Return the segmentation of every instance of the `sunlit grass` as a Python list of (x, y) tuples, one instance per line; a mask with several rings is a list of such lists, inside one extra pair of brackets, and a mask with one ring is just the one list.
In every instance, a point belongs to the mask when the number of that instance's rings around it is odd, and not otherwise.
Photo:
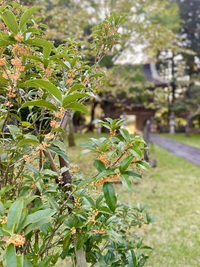
[(186, 137), (184, 133), (178, 133), (173, 135), (167, 134), (163, 134), (161, 135), (177, 141), (181, 142), (185, 144), (199, 148), (200, 148), (200, 134), (196, 133), (197, 134), (192, 134), (188, 137)]

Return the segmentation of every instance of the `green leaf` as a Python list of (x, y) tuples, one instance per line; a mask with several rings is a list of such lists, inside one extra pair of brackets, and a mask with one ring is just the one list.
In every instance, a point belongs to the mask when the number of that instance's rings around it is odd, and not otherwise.
[(81, 90), (87, 88), (82, 84), (76, 84), (74, 85), (73, 85), (68, 93), (69, 96), (72, 92)]
[(89, 96), (85, 93), (73, 93), (75, 94), (68, 95), (64, 97), (62, 104), (64, 106), (71, 102), (75, 102), (75, 101), (80, 99), (84, 97), (85, 97)]
[(24, 103), (21, 107), (21, 109), (29, 106), (33, 106), (42, 107), (52, 110), (56, 111), (57, 109), (57, 107), (51, 103), (44, 100), (37, 100), (33, 101), (28, 101)]
[(14, 244), (10, 244), (6, 249), (5, 256), (6, 266), (9, 267), (17, 267), (17, 260), (16, 253), (15, 249)]
[(28, 215), (23, 225), (23, 227), (25, 227), (30, 224), (35, 223), (43, 219), (47, 218), (51, 218), (55, 213), (55, 211), (51, 209), (47, 209), (43, 210), (40, 210)]
[(65, 152), (59, 148), (57, 147), (50, 146), (49, 148), (48, 146), (48, 150), (49, 150), (55, 153), (60, 156), (67, 162), (69, 162), (69, 160), (67, 156), (66, 152)]
[(19, 141), (16, 147), (16, 149), (20, 149), (18, 148), (23, 147), (26, 145), (34, 144), (39, 145), (39, 141), (38, 141), (34, 139), (29, 138), (25, 138), (25, 139)]
[(132, 162), (134, 158), (134, 156), (132, 155), (127, 156), (124, 160), (123, 158), (123, 161), (121, 163), (119, 168), (120, 172), (120, 173), (124, 173), (129, 166)]
[(122, 183), (128, 190), (129, 191), (133, 190), (132, 189), (132, 180), (131, 180), (129, 175), (127, 174), (122, 174), (124, 175), (120, 175), (120, 180), (121, 178)]
[(32, 79), (34, 80), (30, 80), (23, 83), (18, 86), (24, 87), (28, 87), (26, 86), (31, 87), (42, 88), (46, 90), (52, 95), (60, 102), (62, 102), (62, 94), (60, 90), (53, 84), (49, 81), (47, 81), (40, 79)]
[(17, 258), (17, 267), (24, 267), (24, 254), (20, 255), (18, 255)]
[(36, 37), (32, 39), (29, 38), (29, 39), (25, 41), (26, 44), (40, 46), (49, 46), (49, 45), (53, 46), (52, 42), (44, 40), (45, 39), (36, 38)]
[(115, 193), (114, 187), (113, 187), (112, 183), (104, 183), (103, 187), (104, 197), (105, 197), (106, 203), (110, 209), (110, 210), (114, 212), (116, 208), (117, 200)]
[(0, 215), (4, 215), (4, 206), (2, 202), (0, 200)]
[(65, 106), (66, 109), (69, 109), (82, 112), (86, 114), (89, 114), (89, 112), (87, 108), (83, 104), (74, 102), (75, 103), (71, 103)]
[(98, 174), (97, 179), (97, 180), (105, 176), (108, 176), (116, 173), (112, 170), (104, 170)]
[(23, 135), (21, 131), (17, 126), (13, 125), (9, 125), (8, 128), (14, 140), (18, 139), (17, 138), (22, 136)]
[(136, 158), (141, 159), (142, 156), (142, 152), (138, 146), (132, 145), (134, 146), (131, 146), (128, 150), (131, 154), (135, 156)]
[(125, 129), (120, 129), (120, 132), (123, 137), (125, 141), (129, 142), (131, 138), (129, 132)]
[(94, 166), (98, 171), (98, 172), (102, 172), (102, 171), (106, 170), (106, 168), (103, 162), (99, 160), (95, 160), (93, 164)]
[(34, 6), (29, 8), (22, 14), (22, 15), (20, 19), (19, 26), (20, 30), (22, 30), (23, 26), (27, 23), (29, 19), (35, 11), (39, 9), (39, 7)]
[(51, 218), (47, 217), (48, 218), (45, 218), (41, 220), (34, 223), (29, 224), (25, 231), (25, 235), (26, 235), (32, 231), (40, 229), (44, 224), (45, 226), (45, 224), (50, 222)]
[(2, 15), (2, 17), (4, 21), (4, 22), (11, 31), (15, 34), (17, 34), (19, 30), (18, 25), (16, 19), (14, 15), (10, 10), (6, 10)]
[(150, 169), (150, 166), (147, 162), (143, 161), (138, 161), (136, 164), (137, 167), (141, 169), (146, 170)]
[(128, 174), (127, 175), (141, 179), (143, 177), (141, 175), (135, 172), (129, 171), (127, 171), (123, 173), (123, 175), (126, 174), (124, 175)]
[(63, 152), (67, 153), (66, 149), (66, 145), (61, 141), (59, 140), (53, 140), (51, 143), (59, 148), (61, 149), (59, 150), (65, 151)]
[(7, 224), (8, 228), (14, 230), (15, 226), (17, 227), (20, 221), (21, 216), (23, 207), (23, 202), (24, 202), (22, 198), (17, 200), (11, 205), (11, 207), (9, 208), (7, 220)]

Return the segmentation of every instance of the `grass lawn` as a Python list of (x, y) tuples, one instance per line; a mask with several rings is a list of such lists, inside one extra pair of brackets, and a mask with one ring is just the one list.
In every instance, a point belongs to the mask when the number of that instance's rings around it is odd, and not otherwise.
[[(138, 202), (147, 206), (147, 209), (151, 216), (155, 216), (155, 220), (149, 228), (145, 230), (140, 230), (145, 239), (144, 243), (153, 247), (154, 249), (150, 256), (148, 263), (145, 267), (195, 267), (200, 266), (199, 250), (200, 244), (200, 190), (200, 169), (182, 159), (175, 156), (161, 148), (156, 146), (151, 149), (151, 156), (157, 160), (158, 167), (144, 173), (143, 179), (135, 184), (131, 193), (127, 192), (127, 190), (120, 185), (116, 185), (117, 192), (121, 201), (128, 202), (134, 204)], [(69, 157), (74, 159), (83, 169), (86, 174), (91, 173), (92, 164), (90, 155), (80, 155), (80, 143), (87, 140), (88, 134), (82, 136), (78, 135), (76, 139), (77, 146), (69, 149)]]
[(161, 134), (161, 135), (177, 141), (181, 142), (185, 144), (199, 148), (200, 148), (200, 134), (192, 134), (188, 137), (185, 136), (185, 133), (178, 133), (174, 135), (166, 134)]

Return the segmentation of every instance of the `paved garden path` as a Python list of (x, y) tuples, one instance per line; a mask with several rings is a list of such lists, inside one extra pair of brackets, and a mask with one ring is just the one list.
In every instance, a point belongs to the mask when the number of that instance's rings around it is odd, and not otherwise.
[(200, 167), (200, 149), (178, 142), (162, 136), (155, 134), (150, 134), (150, 141), (164, 148), (178, 156), (183, 158), (192, 163)]

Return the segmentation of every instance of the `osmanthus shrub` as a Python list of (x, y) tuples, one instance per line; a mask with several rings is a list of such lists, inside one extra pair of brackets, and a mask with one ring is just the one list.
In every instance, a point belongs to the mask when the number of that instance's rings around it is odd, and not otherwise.
[[(113, 183), (119, 180), (130, 191), (133, 178), (141, 178), (141, 170), (148, 168), (148, 164), (143, 161), (144, 142), (140, 136), (131, 137), (126, 129), (121, 128), (122, 120), (113, 120), (108, 118), (100, 123), (110, 130), (110, 138), (91, 139), (85, 151), (93, 153), (95, 173), (88, 177), (84, 177), (77, 166), (68, 159), (65, 138), (66, 127), (74, 111), (88, 112), (84, 102), (95, 94), (99, 83), (102, 83), (103, 74), (96, 71), (96, 67), (87, 65), (83, 60), (79, 49), (80, 44), (69, 38), (56, 48), (52, 42), (43, 39), (44, 26), (38, 17), (33, 16), (38, 7), (25, 8), (14, 2), (8, 2), (0, 7), (0, 149), (0, 265), (10, 267), (36, 267), (55, 266), (59, 258), (63, 259), (70, 257), (76, 266), (143, 266), (148, 258), (145, 251), (149, 248), (142, 245), (142, 239), (137, 236), (137, 228), (151, 223), (151, 218), (139, 204), (135, 207), (118, 202)], [(119, 37), (117, 29), (123, 17), (113, 13), (95, 28), (94, 38), (98, 57), (102, 56), (103, 52), (114, 45)], [(98, 195), (93, 193), (97, 188)], [(105, 38), (107, 33), (110, 38)]]

